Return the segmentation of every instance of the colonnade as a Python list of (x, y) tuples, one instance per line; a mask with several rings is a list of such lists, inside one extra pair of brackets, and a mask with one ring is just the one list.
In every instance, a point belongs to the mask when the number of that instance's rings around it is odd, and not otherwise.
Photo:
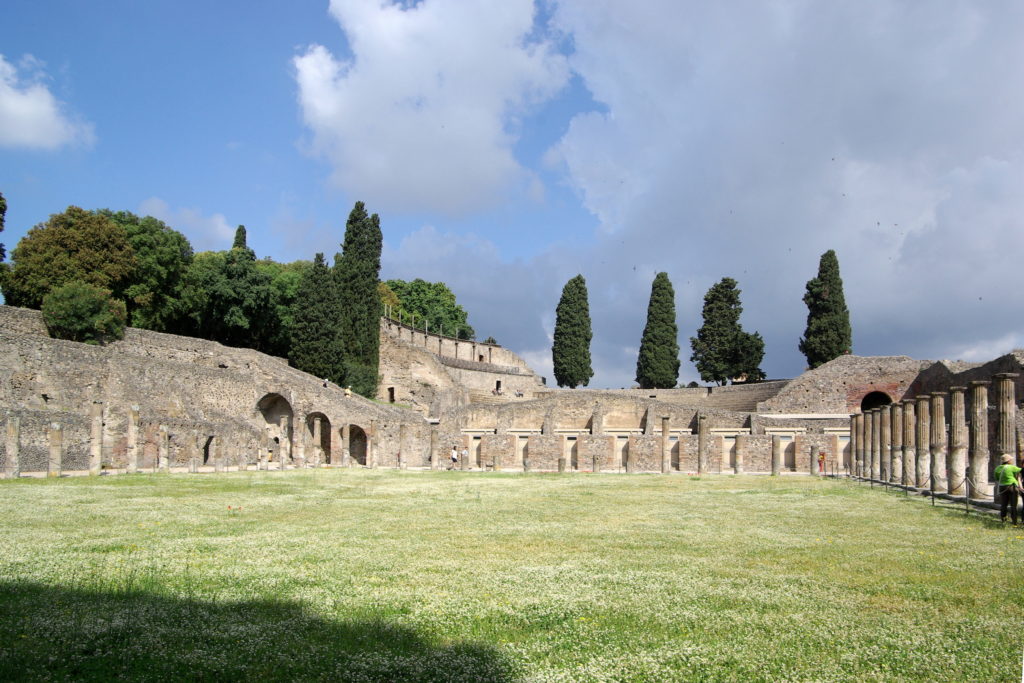
[[(990, 453), (988, 391), (993, 382), (985, 380), (971, 381), (968, 386), (950, 386), (947, 392), (930, 392), (851, 415), (852, 452), (851, 473), (855, 477), (981, 500), (990, 497), (989, 476), (990, 462), (997, 462), (1007, 453), (1017, 460), (1015, 379), (1018, 373), (1001, 373), (994, 376), (997, 411), (996, 449)], [(949, 425), (946, 424), (946, 402), (949, 397)], [(968, 391), (970, 410), (968, 422)]]

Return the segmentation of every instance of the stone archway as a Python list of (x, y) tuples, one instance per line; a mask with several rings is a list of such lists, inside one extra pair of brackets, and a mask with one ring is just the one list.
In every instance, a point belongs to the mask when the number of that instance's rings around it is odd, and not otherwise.
[(883, 391), (872, 391), (865, 395), (862, 400), (860, 408), (862, 413), (869, 410), (891, 404), (893, 402), (891, 397)]
[(261, 415), (266, 423), (265, 430), (268, 445), (277, 444), (276, 450), (282, 463), (288, 463), (291, 459), (291, 454), (293, 411), (289, 401), (279, 393), (268, 393), (258, 401), (256, 408), (257, 413)]
[[(324, 413), (314, 412), (307, 415), (306, 420), (306, 433), (307, 441), (314, 450), (319, 445), (319, 458), (315, 461), (315, 465), (332, 464), (332, 451), (331, 447), (332, 439), (331, 422)], [(316, 451), (312, 453), (307, 453), (306, 458), (311, 461), (316, 457)], [(319, 419), (319, 428), (316, 424)], [(316, 441), (319, 436), (319, 442)]]
[(364, 429), (352, 423), (349, 427), (349, 456), (351, 460), (363, 466), (367, 465), (368, 438)]

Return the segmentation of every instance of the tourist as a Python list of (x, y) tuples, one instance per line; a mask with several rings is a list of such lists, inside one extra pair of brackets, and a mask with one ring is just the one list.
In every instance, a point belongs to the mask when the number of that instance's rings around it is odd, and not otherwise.
[(461, 451), (461, 458), (462, 456), (464, 466), (468, 468), (469, 466), (468, 459), (467, 461), (468, 455), (468, 451), (464, 446)]
[(826, 455), (825, 451), (821, 450), (823, 451), (819, 451), (818, 460), (819, 474), (825, 474)]
[(1010, 510), (1013, 524), (1017, 526), (1018, 520), (1017, 506), (1018, 502), (1018, 492), (1021, 487), (1021, 476), (1022, 468), (1013, 464), (1013, 456), (1005, 453), (1002, 457), (1002, 464), (995, 468), (994, 473), (996, 480), (996, 497), (1000, 503), (1000, 515), (1002, 523), (1006, 521), (1008, 506)]
[(457, 447), (453, 445), (451, 449), (450, 457), (451, 459), (451, 469), (456, 469), (458, 462), (458, 454)]

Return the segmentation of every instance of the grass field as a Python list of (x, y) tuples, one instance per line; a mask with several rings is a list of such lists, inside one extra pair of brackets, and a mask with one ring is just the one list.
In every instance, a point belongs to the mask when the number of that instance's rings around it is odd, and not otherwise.
[(857, 484), (800, 477), (549, 475), (322, 470), (218, 475), (152, 475), (0, 482), (0, 679), (254, 680), (258, 679), (576, 681), (848, 680), (1013, 681), (1020, 680), (1024, 617), (1024, 530), (1001, 527), (990, 519)]

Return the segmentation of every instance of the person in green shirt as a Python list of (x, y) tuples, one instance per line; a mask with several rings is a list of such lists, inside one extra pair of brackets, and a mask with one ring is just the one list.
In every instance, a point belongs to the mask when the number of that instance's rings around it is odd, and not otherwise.
[(1000, 503), (1000, 514), (1002, 523), (1006, 521), (1007, 510), (1009, 506), (1013, 525), (1017, 525), (1018, 521), (1017, 509), (1018, 491), (1021, 487), (1021, 476), (1022, 468), (1013, 464), (1013, 456), (1005, 453), (1002, 457), (1002, 464), (995, 468), (994, 473), (996, 480), (996, 497)]

